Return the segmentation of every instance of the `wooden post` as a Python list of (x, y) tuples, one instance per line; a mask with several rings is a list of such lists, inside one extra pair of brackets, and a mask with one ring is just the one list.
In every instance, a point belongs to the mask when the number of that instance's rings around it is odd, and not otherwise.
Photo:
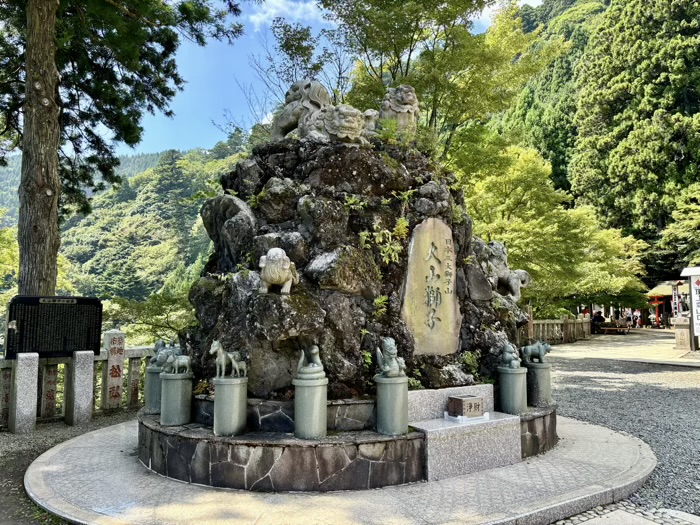
[(531, 305), (528, 305), (527, 309), (528, 321), (528, 343), (534, 342), (534, 327), (533, 310)]

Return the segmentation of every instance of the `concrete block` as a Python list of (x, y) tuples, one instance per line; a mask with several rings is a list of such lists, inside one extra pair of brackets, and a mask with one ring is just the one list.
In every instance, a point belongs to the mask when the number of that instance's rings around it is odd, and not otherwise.
[(73, 352), (73, 356), (66, 368), (65, 387), (65, 422), (69, 425), (85, 425), (92, 419), (94, 399), (93, 384), (94, 355), (92, 351)]
[(440, 389), (415, 390), (408, 392), (408, 421), (417, 421), (442, 418), (447, 408), (449, 396), (471, 395), (484, 398), (484, 412), (494, 412), (494, 406), (493, 385), (489, 384), (448, 388)]
[(431, 481), (445, 479), (521, 462), (520, 417), (496, 412), (492, 412), (488, 420), (465, 423), (455, 423), (442, 419), (438, 419), (410, 422), (411, 426), (425, 434), (426, 466), (426, 480)]
[(38, 367), (39, 357), (38, 353), (18, 353), (13, 365), (12, 386), (10, 401), (9, 420), (8, 425), (11, 433), (28, 433), (34, 430), (36, 423), (38, 388)]

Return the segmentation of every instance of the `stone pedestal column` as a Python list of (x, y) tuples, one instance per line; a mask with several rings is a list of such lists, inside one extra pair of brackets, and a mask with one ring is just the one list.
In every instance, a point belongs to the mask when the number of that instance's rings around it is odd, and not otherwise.
[(527, 405), (535, 407), (545, 407), (552, 404), (551, 367), (551, 363), (525, 363), (527, 374)]
[(398, 435), (407, 433), (408, 429), (408, 379), (406, 376), (396, 377), (384, 377), (377, 375), (374, 379), (377, 386), (376, 408), (377, 412), (377, 432), (386, 435)]
[(291, 383), (295, 386), (294, 413), (294, 431), (295, 437), (305, 439), (318, 439), (326, 436), (327, 430), (327, 392), (328, 378), (321, 379), (294, 379)]
[(38, 377), (38, 369), (39, 357), (38, 353), (18, 353), (13, 364), (12, 383), (10, 399), (9, 416), (8, 426), (11, 433), (28, 433), (33, 431), (36, 425), (37, 409)]
[(191, 414), (193, 379), (193, 374), (177, 374), (161, 373), (159, 377), (161, 381), (161, 396), (160, 423), (164, 426), (174, 426), (188, 424), (191, 420)]
[(220, 436), (237, 435), (245, 433), (246, 429), (247, 413), (247, 391), (248, 377), (224, 377), (214, 379), (213, 382), (215, 389), (214, 412), (214, 419), (213, 430), (215, 435)]
[(160, 375), (162, 372), (162, 367), (154, 366), (147, 366), (146, 370), (144, 390), (144, 412), (147, 414), (159, 414), (161, 409), (161, 382)]
[(94, 355), (92, 351), (73, 352), (73, 357), (66, 367), (65, 386), (65, 422), (69, 425), (83, 425), (90, 422), (93, 412), (93, 381)]
[(526, 412), (527, 402), (527, 393), (526, 382), (527, 368), (518, 368), (498, 367), (499, 377), (499, 391), (500, 407), (502, 412), (517, 415)]

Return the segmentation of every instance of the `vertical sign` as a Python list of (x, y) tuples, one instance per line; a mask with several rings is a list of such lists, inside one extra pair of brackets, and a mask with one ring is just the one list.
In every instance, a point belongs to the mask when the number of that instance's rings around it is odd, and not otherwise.
[(679, 295), (678, 284), (672, 286), (672, 303), (673, 317), (677, 317), (680, 313), (679, 304)]
[(409, 249), (409, 258), (404, 287), (402, 318), (413, 335), (415, 354), (445, 355), (457, 352), (459, 348), (459, 336), (462, 318), (455, 292), (455, 284), (456, 268), (452, 232), (449, 226), (439, 219), (428, 218), (414, 229)]
[(690, 280), (692, 311), (694, 334), (697, 337), (700, 333), (700, 275), (690, 276)]
[(123, 369), (125, 354), (125, 334), (118, 330), (108, 330), (104, 336), (104, 347), (107, 353), (107, 360), (103, 362), (102, 387), (102, 409), (108, 409), (118, 408), (121, 404), (123, 377)]

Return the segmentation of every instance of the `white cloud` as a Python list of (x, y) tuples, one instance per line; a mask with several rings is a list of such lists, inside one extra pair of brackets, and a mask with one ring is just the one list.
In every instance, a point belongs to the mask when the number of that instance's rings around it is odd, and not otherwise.
[(308, 23), (314, 21), (318, 22), (323, 21), (322, 12), (314, 0), (303, 0), (299, 1), (291, 0), (267, 0), (258, 6), (257, 5), (254, 13), (247, 18), (253, 25), (256, 31), (260, 30), (262, 26), (270, 24), (275, 17), (283, 17), (291, 22), (300, 21)]

